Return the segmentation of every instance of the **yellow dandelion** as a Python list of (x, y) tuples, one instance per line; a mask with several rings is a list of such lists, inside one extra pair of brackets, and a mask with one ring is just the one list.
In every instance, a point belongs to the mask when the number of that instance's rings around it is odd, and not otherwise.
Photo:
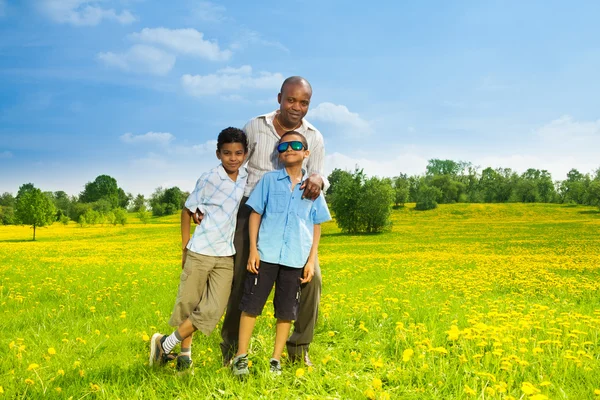
[(82, 377), (85, 375), (85, 371), (83, 370), (79, 370), (79, 376)]
[(600, 396), (600, 389), (596, 389), (595, 391), (594, 389), (594, 393), (596, 396)]
[(540, 390), (538, 389), (529, 382), (523, 382), (521, 388), (522, 391), (527, 395), (532, 395), (540, 392)]
[(4, 394), (4, 390), (2, 386), (0, 386), (0, 394)]
[(150, 339), (148, 335), (146, 334), (145, 333), (142, 337), (142, 339), (144, 342), (148, 342)]
[(474, 396), (476, 395), (476, 391), (467, 385), (465, 385), (464, 390), (465, 393), (470, 396)]
[(364, 395), (365, 395), (367, 399), (371, 400), (375, 400), (376, 399), (376, 395), (374, 390), (372, 389), (367, 389), (366, 391), (365, 389)]
[(62, 392), (62, 388), (60, 387), (56, 387), (55, 390), (57, 393), (61, 393)]
[(300, 378), (304, 376), (305, 372), (306, 371), (302, 368), (298, 368), (295, 373), (295, 376), (298, 378)]
[(33, 363), (28, 366), (27, 371), (31, 371), (36, 369), (39, 368), (39, 365), (35, 363)]
[(73, 368), (76, 368), (80, 366), (81, 364), (81, 362), (79, 361), (75, 361), (73, 364)]
[(548, 397), (546, 395), (540, 394), (534, 394), (527, 399), (532, 400), (548, 400)]
[(335, 336), (336, 333), (333, 331), (329, 331), (328, 334), (328, 336), (332, 337)]
[(249, 359), (248, 364), (248, 368), (252, 367), (253, 364), (251, 359), (250, 361)]
[(48, 354), (53, 355), (57, 354), (56, 353), (56, 350), (55, 349), (51, 347), (52, 348), (48, 348)]
[(28, 378), (27, 380), (26, 378), (24, 382), (28, 385), (34, 385), (35, 382), (31, 379)]
[(372, 383), (371, 383), (374, 389), (374, 390), (378, 391), (382, 389), (382, 387), (383, 383), (382, 383), (381, 379), (375, 377), (374, 379), (373, 377)]
[(100, 390), (100, 386), (96, 384), (90, 383), (90, 387), (91, 391), (96, 392)]
[(380, 394), (378, 398), (380, 400), (390, 400), (391, 398), (389, 394), (390, 393), (384, 392), (380, 393)]
[(460, 333), (460, 331), (456, 325), (452, 325), (449, 331), (445, 331), (448, 335), (448, 340), (453, 341), (454, 341), (458, 340)]
[(128, 329), (126, 328), (122, 330), (121, 333), (127, 333)]
[(63, 376), (65, 375), (65, 371), (63, 369), (59, 369), (57, 372), (57, 374)]
[(100, 330), (96, 329), (95, 332), (96, 335), (100, 335), (101, 331), (100, 333)]
[(403, 362), (408, 362), (412, 358), (414, 354), (414, 350), (409, 348), (410, 349), (405, 349), (403, 352), (402, 358)]

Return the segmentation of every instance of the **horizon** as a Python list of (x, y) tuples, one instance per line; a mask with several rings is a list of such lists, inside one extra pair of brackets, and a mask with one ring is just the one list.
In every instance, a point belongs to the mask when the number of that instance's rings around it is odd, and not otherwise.
[(585, 1), (574, 5), (557, 2), (462, 2), (427, 4), (406, 4), (384, 1), (370, 7), (333, 2), (264, 2), (259, 5), (231, 2), (181, 2), (166, 8), (151, 2), (132, 0), (14, 1), (0, 0), (0, 131), (0, 192), (16, 194), (20, 185), (31, 182), (41, 190), (79, 195), (85, 184), (104, 174), (112, 176), (126, 192), (148, 196), (158, 187), (176, 187), (190, 192), (201, 173), (219, 164), (214, 154), (217, 132), (228, 126), (241, 127), (252, 117), (278, 109), (277, 94), (285, 77), (297, 74), (309, 79), (314, 91), (307, 119), (324, 134), (326, 150), (326, 176), (334, 169), (362, 168), (368, 176), (423, 175), (429, 159), (465, 161), (482, 168), (509, 168), (521, 175), (529, 168), (549, 171), (554, 181), (564, 179), (571, 168), (588, 175), (600, 168), (600, 105), (596, 97), (600, 89), (597, 72), (600, 68), (599, 24), (600, 3)]

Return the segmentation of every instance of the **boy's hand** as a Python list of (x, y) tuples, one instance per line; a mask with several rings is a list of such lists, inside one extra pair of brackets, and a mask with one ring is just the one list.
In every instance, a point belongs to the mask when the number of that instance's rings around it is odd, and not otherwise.
[(257, 250), (251, 250), (249, 256), (247, 266), (247, 270), (252, 273), (254, 274), (258, 274), (259, 265), (260, 263), (260, 259), (259, 254)]
[(184, 267), (187, 254), (187, 248), (184, 247), (182, 250), (182, 264), (181, 266), (183, 271)]
[(310, 282), (314, 276), (314, 261), (309, 260), (306, 264), (304, 268), (303, 277), (300, 282), (302, 284)]
[(203, 218), (203, 213), (201, 213), (197, 208), (196, 211), (192, 213), (191, 214), (193, 220), (195, 224), (199, 225), (201, 222)]
[(323, 187), (323, 180), (321, 176), (317, 174), (311, 174), (302, 184), (299, 189), (303, 190), (302, 198), (308, 198), (314, 200), (319, 196), (321, 192), (321, 188)]

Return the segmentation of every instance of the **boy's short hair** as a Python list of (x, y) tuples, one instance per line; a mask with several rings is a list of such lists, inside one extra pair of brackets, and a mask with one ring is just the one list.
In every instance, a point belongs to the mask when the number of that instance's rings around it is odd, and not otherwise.
[(244, 149), (244, 153), (248, 151), (248, 143), (246, 134), (240, 128), (229, 127), (224, 129), (219, 133), (217, 143), (217, 151), (221, 151), (222, 145), (229, 143), (241, 143)]
[(285, 132), (280, 138), (279, 142), (281, 143), (281, 142), (286, 136), (293, 135), (299, 136), (301, 140), (300, 140), (303, 145), (305, 150), (308, 150), (308, 145), (306, 137), (302, 134), (296, 131), (287, 131), (289, 132)]

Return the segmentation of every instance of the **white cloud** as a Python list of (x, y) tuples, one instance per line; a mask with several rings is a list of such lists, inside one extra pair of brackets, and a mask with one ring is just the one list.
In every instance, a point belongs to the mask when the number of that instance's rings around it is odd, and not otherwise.
[(93, 26), (97, 25), (103, 20), (108, 20), (115, 21), (121, 24), (129, 24), (135, 21), (136, 17), (126, 10), (119, 13), (113, 9), (108, 9), (100, 7), (101, 0), (40, 0), (37, 5), (39, 10), (53, 21), (59, 23), (68, 23), (77, 26)]
[(197, 6), (192, 12), (194, 19), (199, 20), (205, 22), (221, 22), (225, 20), (225, 16), (226, 8), (223, 6), (214, 4), (210, 2), (200, 2)]
[(213, 61), (225, 61), (231, 58), (232, 52), (229, 50), (221, 50), (216, 42), (205, 40), (203, 38), (203, 33), (193, 29), (170, 29), (162, 28), (144, 28), (141, 32), (129, 34), (129, 38), (135, 41), (157, 45), (160, 45), (176, 53), (190, 55), (199, 57)]
[(373, 130), (369, 122), (360, 117), (357, 113), (350, 112), (346, 106), (325, 102), (310, 110), (308, 116), (311, 120), (315, 120), (335, 124), (348, 131), (345, 132), (353, 136), (358, 136), (366, 134), (372, 134)]
[(155, 75), (166, 75), (173, 67), (176, 60), (175, 56), (153, 47), (144, 45), (134, 45), (126, 53), (111, 53), (113, 52), (98, 53), (97, 58), (106, 65), (111, 67), (115, 67), (125, 71), (149, 73)]
[(243, 66), (239, 68), (227, 68), (219, 70), (216, 74), (202, 75), (194, 75), (186, 74), (181, 77), (181, 83), (185, 91), (191, 95), (197, 97), (213, 95), (245, 89), (278, 89), (284, 79), (283, 75), (279, 73), (261, 72), (253, 76), (251, 66)]
[(282, 51), (286, 53), (290, 53), (289, 49), (279, 42), (275, 41), (270, 41), (265, 39), (257, 32), (250, 30), (243, 30), (240, 35), (240, 38), (230, 45), (232, 49), (241, 49), (256, 45), (268, 47), (272, 47)]
[(169, 144), (174, 138), (173, 134), (166, 132), (149, 132), (139, 135), (135, 135), (131, 133), (126, 133), (120, 136), (121, 141), (131, 144), (153, 143), (165, 146)]
[(371, 157), (354, 157), (335, 152), (326, 155), (325, 162), (325, 171), (327, 175), (336, 168), (344, 170), (352, 171), (357, 167), (363, 169), (367, 176), (392, 177), (397, 176), (400, 172), (410, 175), (418, 175), (424, 173), (427, 163), (427, 158), (414, 154), (401, 152), (395, 155), (395, 157), (382, 159), (380, 155), (374, 155)]
[(534, 131), (538, 136), (548, 141), (563, 141), (570, 142), (574, 141), (583, 142), (592, 142), (594, 143), (600, 141), (600, 119), (596, 121), (586, 121), (582, 122), (574, 121), (572, 117), (568, 115), (565, 115), (539, 128)]
[(0, 153), (0, 159), (8, 159), (13, 157), (13, 154), (9, 151), (3, 151), (1, 152)]

